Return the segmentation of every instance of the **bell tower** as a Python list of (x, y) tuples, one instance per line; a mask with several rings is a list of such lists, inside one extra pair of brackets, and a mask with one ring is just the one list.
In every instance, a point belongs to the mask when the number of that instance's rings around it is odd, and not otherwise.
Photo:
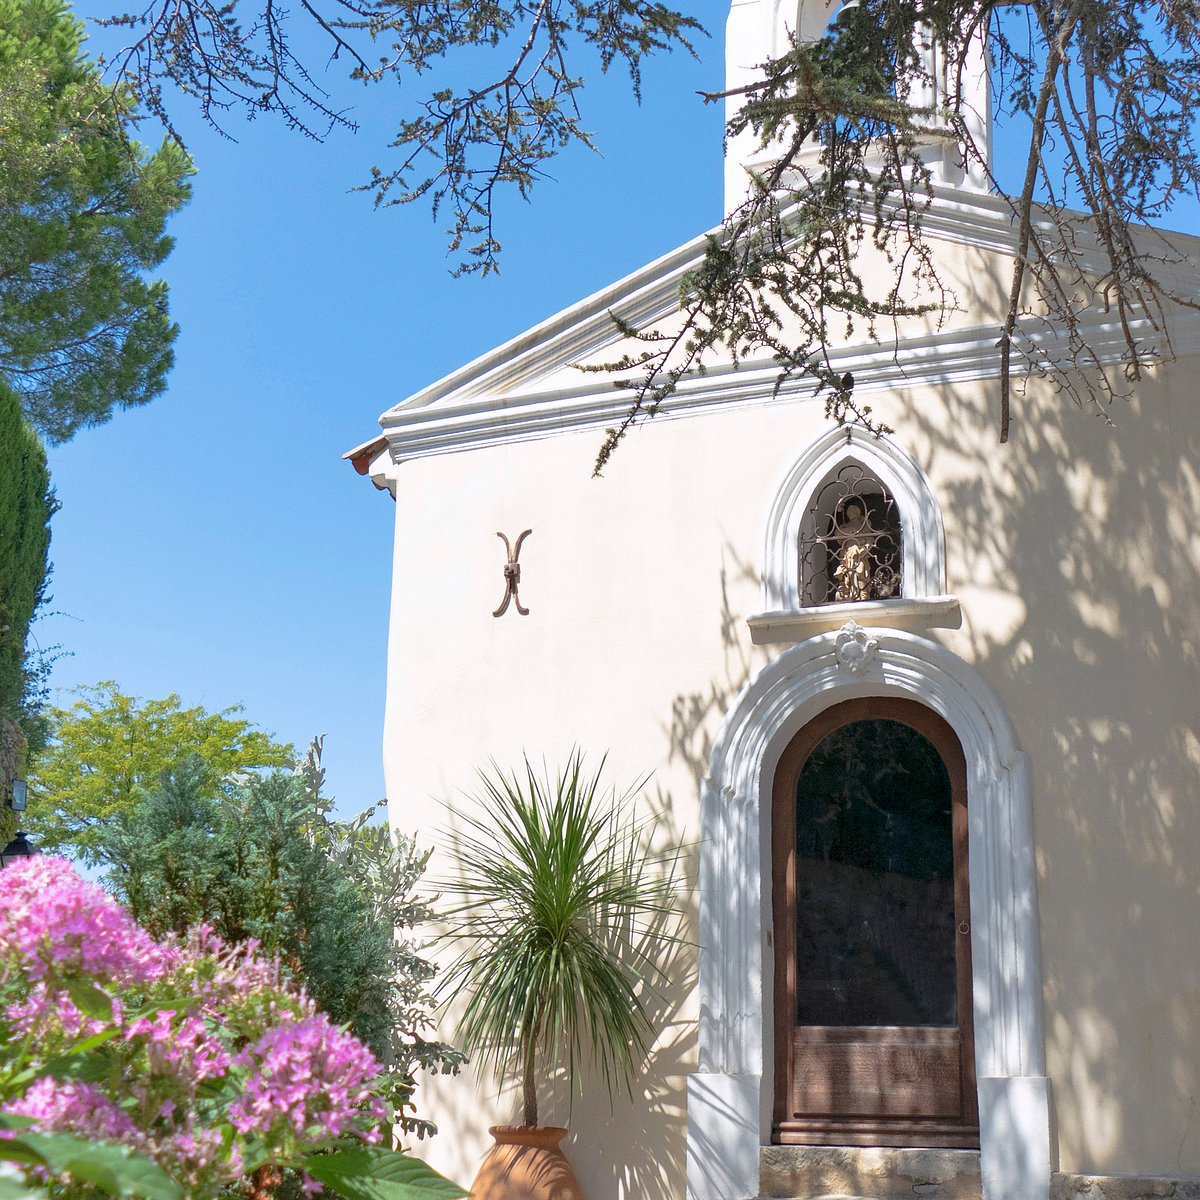
[[(726, 28), (726, 90), (733, 92), (752, 83), (759, 77), (761, 64), (786, 52), (790, 35), (809, 42), (820, 39), (842, 11), (859, 5), (855, 0), (733, 0)], [(988, 164), (991, 160), (991, 101), (985, 48), (981, 37), (969, 48), (963, 70), (948, 79), (944, 59), (934, 39), (930, 36), (921, 48), (930, 80), (926, 102), (932, 108), (957, 109), (962, 113), (968, 133)], [(751, 177), (776, 162), (780, 152), (776, 145), (763, 146), (752, 132), (727, 139), (725, 151), (725, 210), (726, 216), (748, 196)], [(930, 168), (935, 183), (974, 192), (991, 190), (987, 173), (979, 161), (966, 162), (956, 139), (931, 127), (922, 157)], [(735, 115), (743, 99), (734, 93), (726, 101), (726, 120)], [(815, 144), (810, 153), (814, 166), (819, 151)]]

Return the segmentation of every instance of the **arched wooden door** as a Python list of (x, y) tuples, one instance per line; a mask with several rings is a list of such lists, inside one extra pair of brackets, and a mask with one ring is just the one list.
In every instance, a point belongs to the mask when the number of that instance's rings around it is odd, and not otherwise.
[(979, 1145), (972, 1026), (966, 765), (956, 734), (940, 716), (916, 701), (882, 697), (853, 700), (831, 707), (802, 729), (785, 750), (775, 776), (773, 804), (773, 874), (776, 1068), (774, 1140), (782, 1143), (970, 1147)]

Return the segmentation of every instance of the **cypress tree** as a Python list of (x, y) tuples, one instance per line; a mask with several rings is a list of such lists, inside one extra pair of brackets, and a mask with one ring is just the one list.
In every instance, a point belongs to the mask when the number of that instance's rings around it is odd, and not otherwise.
[(49, 479), (45, 452), (36, 433), (23, 418), (18, 397), (0, 382), (0, 786), (6, 786), (18, 770), (26, 739), (36, 738), (41, 697), (40, 672), (26, 651), (29, 626), (43, 597), (48, 570), (49, 520), (56, 507)]

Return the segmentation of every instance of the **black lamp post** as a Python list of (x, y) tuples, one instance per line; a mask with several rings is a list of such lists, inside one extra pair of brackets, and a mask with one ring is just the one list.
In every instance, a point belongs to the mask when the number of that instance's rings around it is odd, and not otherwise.
[(10, 863), (14, 863), (22, 859), (39, 853), (26, 839), (26, 835), (22, 832), (18, 831), (13, 839), (0, 853), (0, 868), (7, 867)]
[[(13, 839), (0, 853), (0, 869), (23, 858), (39, 853), (26, 839), (26, 834), (18, 830)], [(25, 780), (14, 779), (9, 786), (8, 794), (6, 798), (8, 808), (16, 813), (25, 812), (27, 803), (27, 784)]]

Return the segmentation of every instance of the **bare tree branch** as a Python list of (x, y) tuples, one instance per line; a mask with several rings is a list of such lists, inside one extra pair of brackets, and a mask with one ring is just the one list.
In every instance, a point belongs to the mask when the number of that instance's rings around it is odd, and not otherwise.
[[(1167, 305), (1198, 306), (1194, 297), (1164, 284), (1161, 271), (1181, 259), (1177, 249), (1145, 224), (1162, 218), (1181, 196), (1200, 196), (1200, 162), (1194, 142), (1200, 114), (1200, 7), (1182, 0), (1031, 0), (1017, 7), (994, 0), (866, 0), (816, 42), (795, 41), (781, 57), (761, 65), (761, 80), (704, 98), (739, 100), (730, 135), (754, 134), (770, 163), (750, 195), (710, 241), (704, 264), (683, 283), (680, 328), (669, 334), (618, 327), (650, 348), (603, 366), (621, 373), (637, 366), (641, 377), (618, 381), (634, 393), (626, 419), (605, 437), (597, 462), (599, 470), (630, 427), (657, 410), (689, 372), (703, 371), (705, 353), (721, 344), (734, 363), (767, 351), (780, 366), (780, 379), (812, 377), (831, 417), (880, 432), (868, 407), (853, 399), (853, 379), (832, 369), (831, 331), (875, 340), (877, 319), (889, 319), (896, 347), (902, 318), (924, 313), (944, 320), (957, 301), (941, 279), (922, 224), (934, 194), (924, 154), (934, 138), (952, 138), (962, 162), (1004, 192), (972, 130), (966, 74), (986, 35), (997, 112), (1022, 123), (1027, 146), (1019, 189), (1006, 199), (1014, 217), (1015, 251), (1005, 313), (998, 327), (1000, 442), (1009, 440), (1014, 395), (1032, 375), (1045, 379), (1080, 406), (1093, 405), (1103, 417), (1150, 364), (1171, 356)], [(1107, 372), (1081, 318), (1099, 306), (1113, 314), (1121, 333), (1124, 387)], [(868, 245), (889, 264), (885, 280), (867, 289), (857, 273), (856, 258)], [(919, 48), (930, 34), (945, 65), (943, 74)], [(929, 94), (940, 97), (934, 109), (922, 105)]]

